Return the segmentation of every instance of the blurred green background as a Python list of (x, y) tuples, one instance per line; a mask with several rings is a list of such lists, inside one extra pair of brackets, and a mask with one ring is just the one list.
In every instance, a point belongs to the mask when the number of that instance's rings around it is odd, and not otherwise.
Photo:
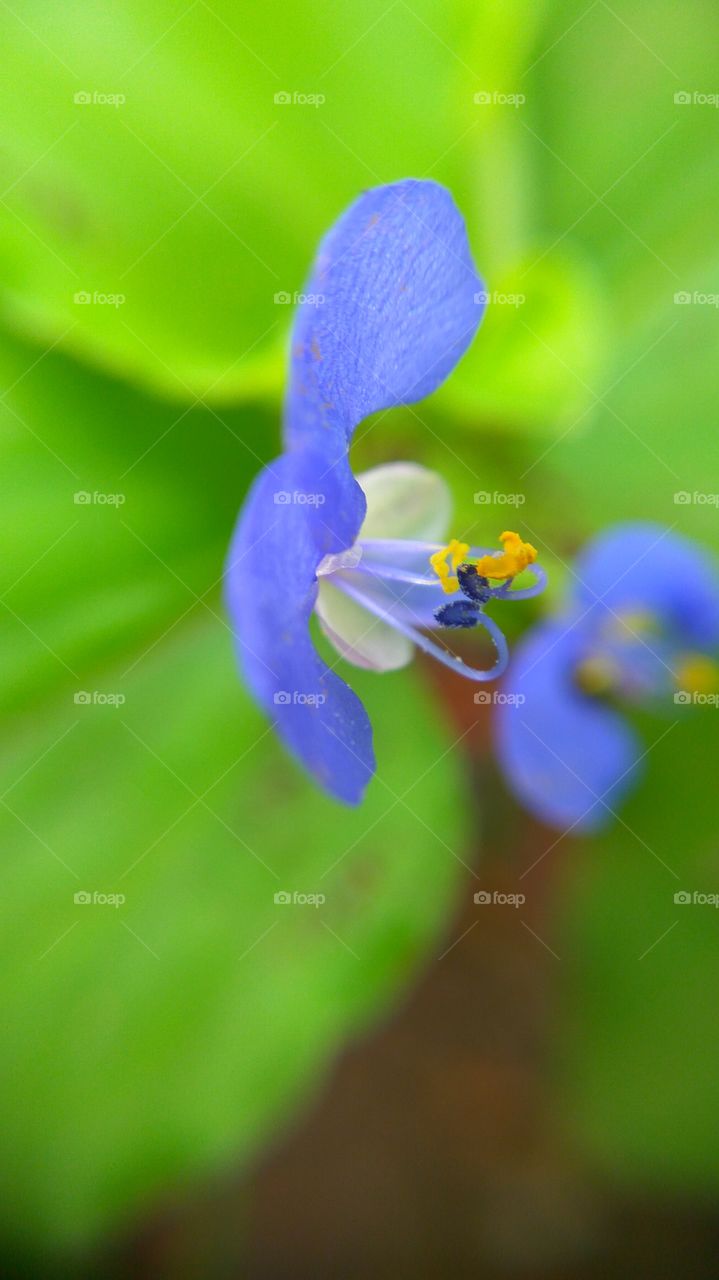
[[(715, 787), (719, 719), (714, 708), (644, 725), (647, 779), (607, 834), (583, 844), (535, 828), (512, 804), (492, 772), (490, 727), (466, 691), (434, 683), (423, 667), (384, 677), (351, 676), (374, 721), (379, 770), (362, 810), (350, 813), (315, 792), (288, 760), (239, 683), (221, 600), (222, 558), (251, 477), (278, 450), (285, 349), (292, 309), (280, 296), (300, 291), (320, 236), (362, 188), (412, 175), (445, 182), (462, 210), (491, 302), (477, 341), (447, 385), (418, 411), (387, 414), (356, 448), (357, 466), (394, 458), (421, 459), (446, 474), (455, 492), (458, 527), (492, 543), (507, 512), (474, 503), (477, 490), (522, 493), (521, 528), (539, 546), (558, 600), (572, 554), (593, 532), (618, 519), (650, 517), (716, 547), (718, 507), (710, 501), (675, 504), (675, 492), (719, 492), (717, 429), (719, 250), (716, 243), (719, 13), (711, 0), (614, 1), (373, 0), (316, 4), (111, 0), (101, 5), (14, 0), (0, 9), (6, 71), (0, 83), (0, 341), (3, 515), (0, 584), (4, 714), (2, 744), (2, 1055), (0, 1219), (8, 1257), (77, 1267), (219, 1175), (243, 1178), (323, 1092), (337, 1052), (450, 967), (463, 1024), (482, 1017), (490, 1038), (455, 1055), (441, 1089), (457, 1089), (469, 1118), (495, 1096), (477, 1064), (493, 1053), (492, 1016), (481, 995), (517, 947), (543, 973), (542, 1053), (517, 1058), (542, 1084), (541, 1126), (562, 1146), (570, 1166), (619, 1195), (712, 1209), (719, 1184), (716, 1126), (718, 915), (674, 906), (674, 891), (719, 889)], [(506, 887), (525, 886), (529, 914), (483, 951), (473, 892), (493, 870)], [(481, 1175), (468, 1163), (460, 1199), (470, 1217), (508, 1160), (502, 1143)], [(386, 1241), (341, 1236), (340, 1272), (381, 1259)], [(252, 1197), (239, 1191), (220, 1236), (253, 1239)], [(448, 1207), (432, 1188), (430, 1142), (410, 1224)], [(392, 1072), (418, 1073), (434, 1039), (426, 1030), (392, 1060)], [(257, 1274), (320, 1274), (310, 1242), (290, 1272), (257, 1262)], [(325, 894), (322, 908), (276, 906), (277, 891)], [(453, 1273), (483, 1258), (483, 1243), (469, 1236)], [(417, 1129), (430, 1132), (433, 1099), (417, 1094)], [(75, 902), (75, 894), (124, 895), (122, 904)], [(518, 1038), (529, 995), (513, 994)]]

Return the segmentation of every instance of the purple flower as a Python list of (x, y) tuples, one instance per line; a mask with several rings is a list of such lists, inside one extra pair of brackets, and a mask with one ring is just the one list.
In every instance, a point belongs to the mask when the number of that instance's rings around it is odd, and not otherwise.
[[(289, 384), (284, 408), (284, 453), (256, 478), (238, 522), (226, 568), (226, 596), (244, 678), (286, 743), (322, 787), (344, 803), (358, 803), (375, 769), (370, 722), (361, 701), (316, 651), (309, 630), (312, 613), (342, 659), (381, 672), (405, 666), (417, 647), (476, 681), (494, 678), (507, 662), (505, 638), (484, 610), (493, 595), (525, 596), (542, 588), (544, 574), (535, 567), (534, 586), (511, 592), (512, 576), (530, 563), (536, 553), (513, 534), (504, 535), (505, 553), (490, 559), (500, 585), (469, 595), (457, 573), (474, 554), (465, 543), (445, 543), (450, 514), (450, 497), (442, 478), (414, 463), (393, 463), (354, 477), (348, 451), (355, 427), (371, 413), (424, 398), (447, 377), (472, 340), (482, 315), (484, 290), (472, 262), (463, 221), (447, 191), (431, 182), (410, 180), (365, 192), (336, 223), (323, 242), (294, 325)], [(465, 602), (465, 621), (447, 620), (446, 626), (484, 626), (494, 641), (499, 656), (491, 671), (472, 669), (425, 632), (442, 625), (447, 596), (458, 591)]]
[(616, 804), (637, 781), (644, 751), (622, 710), (636, 704), (668, 707), (701, 699), (717, 687), (718, 670), (709, 654), (719, 643), (719, 582), (714, 564), (696, 543), (653, 524), (637, 523), (614, 527), (598, 536), (575, 562), (573, 587), (567, 612), (531, 629), (517, 646), (497, 714), (498, 754), (505, 778), (522, 803), (542, 820), (561, 829), (596, 830), (610, 821)]

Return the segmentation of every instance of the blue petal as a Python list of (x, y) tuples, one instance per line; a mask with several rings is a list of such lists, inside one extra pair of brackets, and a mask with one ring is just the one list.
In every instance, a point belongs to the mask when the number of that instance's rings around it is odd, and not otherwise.
[(595, 625), (621, 612), (647, 611), (653, 613), (683, 644), (710, 649), (719, 643), (719, 579), (715, 562), (694, 542), (659, 525), (638, 522), (614, 527), (594, 540), (575, 562), (576, 584), (573, 598), (584, 608), (593, 604), (589, 617)]
[[(365, 513), (365, 498), (352, 473), (347, 455), (353, 430), (367, 413), (423, 398), (443, 381), (470, 343), (481, 318), (483, 287), (472, 264), (464, 223), (448, 192), (431, 182), (406, 181), (365, 193), (338, 222), (324, 241), (294, 327), (290, 381), (285, 408), (285, 455), (256, 481), (236, 530), (226, 573), (227, 604), (238, 638), (238, 651), (245, 678), (260, 702), (275, 716), (280, 733), (322, 786), (347, 803), (357, 803), (374, 769), (370, 723), (358, 698), (322, 663), (309, 638), (308, 625), (316, 595), (315, 569), (324, 555), (345, 550), (355, 542)], [(323, 695), (324, 703), (275, 702), (276, 694), (297, 690)], [(278, 492), (290, 499), (277, 503)]]
[(336, 493), (335, 532), (341, 546), (352, 545), (364, 516), (365, 499), (349, 467), (348, 448), (355, 427), (369, 414), (398, 404), (415, 402), (432, 392), (449, 374), (471, 342), (483, 314), (484, 287), (473, 265), (464, 223), (448, 191), (432, 182), (408, 180), (366, 191), (337, 222), (322, 243), (293, 329), (291, 373), (285, 408), (285, 443), (287, 448), (313, 448), (323, 456)]
[(361, 702), (346, 684), (324, 664), (312, 644), (308, 626), (317, 591), (315, 571), (319, 559), (313, 527), (317, 509), (296, 499), (315, 493), (316, 460), (307, 455), (285, 455), (257, 477), (243, 510), (230, 549), (226, 571), (226, 599), (236, 638), (238, 658), (247, 684), (274, 720), (280, 735), (321, 786), (347, 804), (358, 804), (375, 768), (370, 721)]
[(504, 701), (497, 706), (497, 752), (507, 783), (526, 808), (544, 822), (562, 830), (591, 831), (607, 824), (623, 794), (637, 783), (640, 747), (632, 730), (618, 712), (581, 694), (572, 684), (572, 673), (583, 651), (586, 637), (576, 629), (567, 632), (568, 623), (548, 622), (531, 630), (514, 650), (511, 665), (502, 687), (503, 695), (520, 695), (516, 703)]

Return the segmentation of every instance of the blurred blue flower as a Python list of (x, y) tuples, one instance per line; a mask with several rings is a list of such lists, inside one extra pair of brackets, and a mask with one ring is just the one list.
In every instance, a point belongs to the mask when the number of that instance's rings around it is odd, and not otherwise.
[(491, 671), (472, 669), (423, 632), (442, 624), (445, 595), (463, 590), (457, 572), (474, 552), (455, 540), (445, 546), (451, 501), (443, 479), (415, 463), (392, 463), (354, 477), (348, 451), (355, 428), (368, 414), (424, 398), (446, 378), (471, 342), (482, 315), (485, 293), (471, 258), (464, 223), (448, 192), (432, 182), (410, 180), (365, 192), (336, 223), (323, 242), (295, 318), (290, 375), (284, 414), (284, 453), (257, 477), (238, 521), (226, 569), (226, 595), (244, 678), (260, 703), (272, 715), (285, 742), (323, 788), (345, 803), (358, 803), (375, 768), (370, 722), (361, 701), (316, 652), (309, 629), (312, 612), (340, 656), (357, 665), (382, 672), (406, 665), (417, 647), (474, 680), (487, 680), (500, 673), (506, 661), (505, 637), (483, 609), (493, 594), (523, 596), (541, 589), (543, 573), (535, 568), (533, 586), (512, 592), (510, 570), (520, 572), (537, 554), (513, 534), (504, 534), (505, 552), (490, 559), (501, 585), (465, 596), (465, 622), (447, 619), (447, 625), (484, 626), (492, 637), (499, 656)]
[(719, 643), (719, 584), (715, 564), (697, 544), (655, 524), (635, 523), (614, 527), (599, 535), (575, 562), (572, 593), (566, 612), (531, 629), (516, 648), (497, 712), (497, 742), (500, 764), (511, 788), (526, 807), (549, 825), (592, 832), (607, 823), (624, 794), (637, 783), (644, 749), (621, 710), (635, 704), (673, 707), (719, 688), (717, 668), (710, 655)]

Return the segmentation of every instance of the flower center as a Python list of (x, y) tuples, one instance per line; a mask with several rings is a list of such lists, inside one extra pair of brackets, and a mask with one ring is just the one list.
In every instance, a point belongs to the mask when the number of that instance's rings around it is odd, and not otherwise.
[(613, 618), (602, 627), (594, 646), (576, 665), (574, 675), (577, 686), (585, 694), (596, 697), (617, 697), (636, 702), (643, 702), (666, 694), (673, 688), (686, 694), (708, 694), (719, 690), (719, 665), (707, 655), (696, 651), (678, 652), (675, 643), (662, 632), (659, 620), (651, 614), (626, 612)]
[[(506, 531), (500, 535), (503, 551), (468, 559), (469, 545), (454, 539), (428, 558), (444, 594), (462, 593), (463, 598), (441, 606), (434, 611), (434, 618), (441, 626), (451, 628), (472, 628), (484, 622), (484, 606), (492, 598), (506, 598), (513, 579), (536, 560), (537, 552), (531, 544), (523, 542), (517, 533)], [(490, 580), (503, 584), (491, 588)]]
[(471, 564), (480, 577), (497, 581), (505, 581), (515, 577), (536, 561), (538, 552), (532, 545), (522, 540), (516, 532), (504, 530), (499, 539), (503, 547), (503, 551), (485, 555), (474, 561), (467, 561), (468, 544), (453, 539), (444, 547), (429, 557), (430, 564), (439, 578), (444, 592), (451, 595), (462, 588), (458, 571), (464, 564)]
[[(523, 600), (542, 592), (547, 578), (539, 565), (533, 566), (533, 583), (511, 591), (511, 579), (534, 561), (537, 552), (515, 534), (506, 533), (501, 535), (505, 550), (492, 555), (454, 539), (445, 546), (422, 541), (363, 537), (347, 551), (324, 557), (316, 572), (318, 577), (375, 617), (362, 634), (354, 633), (354, 647), (357, 651), (372, 625), (385, 624), (437, 660), (474, 680), (496, 679), (508, 661), (507, 643), (499, 627), (483, 608), (492, 599)], [(461, 657), (425, 633), (441, 628), (471, 628), (480, 626), (489, 634), (498, 657), (492, 669), (480, 670), (468, 666)], [(337, 616), (329, 628), (342, 640)], [(442, 598), (460, 591), (461, 598), (442, 604)]]

